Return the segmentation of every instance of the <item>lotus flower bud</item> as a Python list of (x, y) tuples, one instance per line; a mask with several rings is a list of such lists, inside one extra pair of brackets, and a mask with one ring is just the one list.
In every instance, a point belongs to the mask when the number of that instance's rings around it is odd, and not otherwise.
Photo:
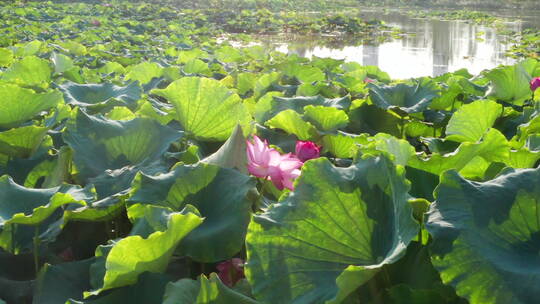
[(218, 275), (221, 281), (227, 286), (232, 287), (241, 279), (245, 277), (244, 272), (243, 266), (244, 262), (241, 258), (233, 258), (223, 262), (217, 265), (216, 267), (219, 272)]
[(533, 78), (530, 83), (530, 88), (532, 92), (533, 90), (533, 92), (538, 88), (540, 87), (540, 77), (535, 77), (537, 78)]
[(295, 150), (296, 156), (300, 161), (304, 162), (311, 159), (318, 158), (320, 155), (320, 147), (318, 146), (314, 143), (310, 141), (297, 141)]

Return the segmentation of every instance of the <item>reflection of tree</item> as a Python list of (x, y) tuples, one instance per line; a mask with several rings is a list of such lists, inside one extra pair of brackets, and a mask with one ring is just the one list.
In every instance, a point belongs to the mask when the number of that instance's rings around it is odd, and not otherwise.
[(310, 47), (308, 48), (307, 46), (303, 45), (298, 45), (291, 51), (294, 51), (294, 53), (302, 57), (305, 57), (308, 50), (313, 49)]
[(260, 35), (256, 40), (260, 39), (264, 45), (271, 47), (282, 43), (290, 43), (288, 46), (290, 52), (293, 52), (301, 56), (303, 56), (317, 47), (325, 47), (333, 49), (341, 49), (345, 47), (364, 45), (364, 48), (367, 48), (369, 52), (378, 53), (378, 41), (374, 41), (362, 39), (353, 36), (347, 35), (326, 36), (320, 35), (301, 35), (285, 34), (283, 35), (266, 35), (264, 36)]
[(379, 64), (379, 46), (374, 46), (364, 45), (362, 51), (362, 61), (363, 65), (369, 65), (378, 66)]
[(432, 45), (433, 57), (433, 76), (437, 76), (448, 72), (449, 68), (449, 54), (452, 52), (451, 47), (454, 40), (460, 37), (453, 37), (453, 34), (455, 34), (456, 22), (450, 22), (452, 23), (437, 21), (433, 21), (432, 26), (433, 34), (432, 32), (433, 41)]

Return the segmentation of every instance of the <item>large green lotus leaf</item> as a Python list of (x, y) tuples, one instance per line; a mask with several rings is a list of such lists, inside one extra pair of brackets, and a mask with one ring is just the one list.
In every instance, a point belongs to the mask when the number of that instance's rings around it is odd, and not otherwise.
[(267, 51), (264, 46), (258, 45), (255, 45), (251, 46), (242, 48), (243, 53), (253, 59), (267, 63), (269, 59), (269, 55)]
[(51, 56), (51, 61), (53, 62), (54, 66), (54, 73), (57, 74), (61, 74), (66, 72), (76, 67), (73, 62), (73, 60), (69, 57), (65, 55), (58, 53), (53, 53)]
[[(233, 89), (235, 85), (235, 80), (233, 76), (234, 75), (228, 75), (226, 76), (220, 80), (218, 81), (223, 85), (231, 89)], [(215, 70), (214, 72), (216, 72)], [(237, 92), (236, 90), (235, 92)]]
[(154, 78), (160, 78), (163, 74), (163, 69), (160, 65), (156, 63), (146, 62), (142, 62), (134, 66), (128, 68), (129, 72), (125, 75), (125, 80), (136, 81), (143, 85), (148, 83)]
[(429, 107), (434, 110), (449, 110), (461, 103), (460, 99), (464, 99), (468, 97), (475, 98), (475, 100), (477, 96), (484, 96), (487, 88), (476, 84), (470, 80), (466, 77), (458, 75), (454, 75), (445, 80), (445, 84), (448, 86), (441, 93), (440, 97), (435, 98)]
[[(148, 205), (143, 207), (145, 213), (151, 213), (153, 217), (159, 217), (159, 221), (166, 225), (159, 225), (164, 227), (152, 227), (157, 230), (144, 238), (138, 235), (132, 235), (116, 241), (112, 244), (112, 248), (103, 249), (101, 245), (96, 251), (96, 257), (105, 257), (105, 273), (103, 279), (103, 285), (99, 288), (88, 293), (84, 296), (92, 295), (96, 295), (103, 291), (114, 288), (124, 286), (131, 285), (137, 282), (138, 276), (144, 272), (148, 272), (161, 273), (165, 270), (174, 251), (182, 239), (191, 231), (202, 223), (203, 219), (196, 214), (191, 212), (193, 208), (186, 208), (179, 212), (173, 212), (168, 209)], [(101, 265), (97, 261), (95, 265)]]
[[(45, 185), (46, 176), (51, 175), (50, 178), (54, 178), (53, 177), (51, 172), (41, 173), (39, 168), (45, 162), (52, 162), (56, 157), (51, 150), (53, 147), (53, 139), (47, 135), (35, 138), (36, 142), (33, 142), (27, 138), (16, 136), (17, 132), (9, 132), (10, 136), (9, 143), (14, 146), (9, 147), (9, 145), (2, 147), (10, 149), (17, 145), (35, 145), (35, 147), (26, 149), (26, 148), (23, 149), (28, 151), (15, 156), (11, 156), (0, 153), (0, 175), (6, 174), (11, 176), (16, 183), (23, 185), (28, 181), (30, 183), (33, 178), (38, 177), (37, 181), (41, 188), (57, 186), (58, 185)], [(19, 134), (31, 136), (37, 136), (30, 133), (20, 132)], [(20, 146), (15, 148), (20, 150)], [(42, 178), (36, 175), (42, 175)], [(27, 143), (24, 141), (30, 141)]]
[(126, 70), (125, 69), (120, 63), (112, 61), (113, 62), (108, 62), (97, 70), (101, 73), (109, 74), (112, 73), (121, 74), (125, 74)]
[(337, 84), (338, 84), (346, 89), (350, 92), (356, 94), (362, 92), (366, 88), (366, 84), (363, 79), (366, 79), (367, 75), (366, 71), (362, 70), (356, 70), (345, 73), (337, 79)]
[(236, 82), (236, 86), (238, 90), (239, 93), (243, 95), (254, 88), (256, 80), (257, 80), (257, 74), (248, 72), (244, 72), (246, 73), (240, 73), (237, 75)]
[(228, 138), (237, 124), (244, 126), (248, 124), (251, 119), (239, 96), (214, 79), (194, 77), (185, 77), (171, 83), (166, 89), (154, 89), (151, 93), (167, 98), (174, 106), (177, 120), (181, 123), (187, 133), (198, 139), (212, 141), (222, 141)]
[(283, 97), (283, 92), (272, 91), (267, 93), (258, 100), (251, 110), (254, 118), (258, 123), (263, 123), (270, 118), (270, 112), (274, 106), (275, 102), (273, 96)]
[(434, 82), (426, 79), (422, 79), (412, 84), (401, 83), (394, 86), (379, 85), (372, 83), (368, 84), (370, 97), (374, 104), (380, 108), (385, 110), (392, 109), (398, 109), (409, 114), (421, 112), (427, 108), (434, 98), (436, 98), (439, 94), (439, 89)]
[(37, 165), (33, 168), (31, 170), (27, 175), (22, 185), (28, 188), (40, 188), (40, 186), (45, 188), (58, 186), (59, 184), (47, 186), (43, 185), (40, 185), (52, 170), (53, 171), (56, 165), (55, 160), (47, 159)]
[(525, 143), (525, 147), (532, 151), (540, 151), (540, 134), (532, 134), (527, 137)]
[(256, 304), (258, 302), (242, 294), (235, 291), (224, 285), (215, 273), (211, 273), (209, 279), (203, 275), (200, 276), (197, 281), (189, 279), (182, 279), (176, 282), (172, 282), (168, 284), (165, 291), (163, 304), (205, 304), (209, 303), (218, 304)]
[(52, 304), (65, 303), (67, 299), (81, 300), (83, 296), (83, 292), (90, 289), (89, 275), (90, 265), (96, 260), (94, 258), (84, 260), (59, 264), (55, 265), (45, 264), (41, 270), (37, 278), (37, 282), (34, 293), (33, 304)]
[(254, 98), (258, 98), (264, 95), (269, 90), (272, 85), (277, 83), (278, 82), (280, 77), (280, 73), (278, 72), (273, 72), (271, 73), (262, 75), (255, 83), (253, 90), (254, 92)]
[(342, 132), (338, 132), (337, 134), (328, 134), (323, 136), (322, 139), (323, 144), (322, 144), (324, 152), (328, 152), (337, 157), (342, 158), (352, 158), (357, 155), (359, 144), (367, 144), (368, 142), (366, 134), (360, 135), (350, 134)]
[(361, 72), (365, 72), (369, 78), (376, 79), (382, 82), (388, 83), (391, 80), (388, 74), (380, 69), (379, 67), (375, 66), (363, 66), (356, 62), (346, 62), (341, 65), (341, 69), (345, 72), (353, 72), (357, 71)]
[[(460, 97), (463, 96), (463, 88), (459, 84), (459, 82), (455, 81), (447, 84), (447, 87), (443, 87), (441, 91), (441, 95), (433, 100), (429, 107), (430, 109), (435, 110), (450, 110), (454, 107), (461, 105)], [(461, 76), (456, 76), (457, 78)]]
[(540, 114), (539, 116), (536, 110), (527, 121), (521, 124), (517, 128), (517, 134), (514, 139), (516, 142), (517, 147), (521, 147), (526, 144), (532, 145), (534, 148), (535, 142), (534, 136), (535, 138), (539, 132), (540, 134)]
[(351, 106), (351, 99), (349, 95), (341, 98), (332, 99), (328, 99), (318, 95), (316, 96), (311, 96), (307, 97), (301, 96), (291, 98), (275, 96), (271, 99), (266, 100), (265, 104), (261, 105), (257, 104), (256, 109), (256, 117), (258, 122), (263, 123), (277, 115), (281, 112), (287, 110), (292, 110), (303, 115), (305, 106), (318, 106), (331, 107), (346, 111)]
[(32, 126), (24, 126), (26, 127), (21, 127), (2, 132), (0, 132), (0, 155), (4, 154), (8, 156), (25, 158), (28, 157), (36, 151), (46, 136), (48, 129), (44, 127)]
[(322, 57), (313, 56), (311, 59), (311, 64), (325, 71), (332, 71), (345, 62), (343, 59), (337, 59)]
[(145, 272), (139, 276), (137, 283), (129, 286), (114, 289), (104, 293), (104, 295), (94, 296), (89, 297), (83, 300), (78, 300), (70, 299), (65, 303), (74, 304), (118, 304), (122, 303), (137, 304), (162, 303), (165, 287), (173, 280), (167, 275), (159, 273)]
[(67, 182), (69, 178), (71, 166), (72, 152), (67, 146), (62, 146), (57, 153), (53, 156), (54, 158), (50, 160), (45, 160), (33, 169), (28, 174), (24, 182), (24, 186), (30, 188), (37, 188), (37, 187), (41, 181), (40, 188), (50, 188), (58, 186), (65, 182)]
[(496, 68), (484, 73), (487, 79), (491, 80), (491, 86), (487, 95), (496, 99), (517, 105), (523, 105), (524, 101), (531, 98), (531, 93), (529, 83), (536, 65), (536, 60), (530, 59), (514, 65)]
[(348, 132), (359, 134), (363, 133), (367, 133), (374, 135), (381, 132), (390, 134), (396, 136), (401, 136), (400, 127), (400, 118), (388, 111), (381, 109), (374, 105), (365, 103), (358, 107), (348, 113), (350, 123), (347, 128)]
[(411, 184), (411, 189), (409, 193), (414, 197), (418, 198), (422, 198), (428, 201), (434, 201), (433, 192), (435, 188), (439, 183), (439, 175), (434, 174), (423, 170), (407, 166), (406, 169), (406, 175), (407, 179), (411, 181), (416, 181)]
[(368, 143), (363, 145), (360, 149), (363, 153), (369, 152), (371, 148), (372, 149), (385, 152), (392, 156), (393, 161), (398, 165), (406, 166), (410, 158), (415, 155), (415, 150), (413, 146), (411, 146), (409, 142), (405, 140), (397, 138), (391, 135), (383, 133), (379, 133), (371, 139)]
[[(474, 143), (467, 142), (462, 144), (452, 153), (442, 155), (434, 152), (429, 158), (425, 160), (419, 157), (413, 157), (409, 159), (408, 166), (428, 172), (433, 174), (438, 175), (447, 170), (454, 169), (459, 171), (469, 164), (475, 157), (481, 157), (489, 162), (506, 162), (509, 156), (510, 148), (507, 140), (497, 129), (490, 129), (485, 135), (482, 141)], [(476, 174), (483, 175), (478, 170), (482, 171), (482, 168), (477, 168)], [(472, 169), (468, 168), (469, 172)]]
[(182, 279), (175, 282), (171, 282), (167, 284), (164, 295), (163, 300), (163, 304), (175, 304), (190, 303), (188, 304), (196, 303), (197, 299), (200, 289), (200, 282), (190, 279)]
[(186, 50), (182, 50), (178, 52), (178, 58), (176, 62), (177, 63), (185, 63), (193, 59), (199, 58), (203, 59), (208, 57), (208, 53), (205, 51), (198, 48), (194, 48), (192, 49)]
[(441, 175), (441, 181), (435, 192), (436, 201), (432, 204), (427, 214), (426, 227), (434, 239), (431, 249), (433, 264), (440, 273), (442, 281), (455, 287), (457, 294), (469, 300), (470, 304), (527, 304), (537, 303), (540, 296), (540, 257), (538, 249), (540, 245), (540, 218), (539, 214), (540, 192), (540, 169), (507, 169), (495, 179), (482, 183), (467, 180), (454, 171), (448, 171)]
[(2, 96), (2, 111), (0, 111), (0, 128), (7, 128), (14, 127), (22, 123), (31, 119), (41, 112), (50, 109), (62, 101), (62, 94), (58, 91), (51, 91), (44, 93), (37, 93), (30, 89), (23, 88), (17, 85), (4, 83), (6, 84), (0, 84), (0, 96)]
[[(489, 169), (493, 164), (490, 162), (479, 156), (474, 156), (459, 172), (460, 174), (469, 179), (480, 181), (492, 178), (497, 173), (492, 173)], [(502, 169), (503, 165), (499, 166), (498, 165), (497, 170)]]
[(243, 134), (242, 128), (238, 125), (229, 138), (220, 148), (220, 149), (211, 155), (201, 160), (201, 162), (216, 165), (225, 168), (233, 168), (245, 174), (248, 174), (247, 167), (246, 138)]
[(381, 70), (378, 66), (369, 65), (367, 66), (363, 66), (362, 69), (366, 71), (369, 78), (376, 79), (382, 82), (386, 82), (386, 83), (391, 81), (389, 74)]
[(388, 291), (389, 298), (383, 303), (400, 304), (435, 304), (433, 303), (442, 304), (468, 304), (465, 300), (456, 296), (452, 291), (451, 287), (443, 286), (443, 285), (437, 288), (423, 289), (411, 288), (410, 286), (403, 284), (399, 284), (391, 287)]
[(242, 54), (240, 50), (231, 46), (224, 46), (215, 50), (215, 55), (218, 60), (229, 63), (238, 62), (245, 60), (245, 58)]
[(279, 147), (282, 151), (287, 152), (291, 152), (291, 153), (295, 151), (295, 147), (298, 140), (296, 136), (292, 135), (288, 135), (281, 131), (271, 129), (260, 125), (256, 125), (256, 134), (260, 137), (265, 139), (274, 146)]
[[(33, 281), (29, 279), (24, 281), (2, 278), (0, 281), (0, 303), (4, 304), (19, 303), (31, 303), (33, 288)], [(25, 262), (17, 261), (19, 265)]]
[(38, 40), (34, 40), (27, 43), (19, 45), (18, 49), (15, 51), (15, 55), (21, 57), (23, 57), (35, 55), (40, 52), (40, 51), (44, 44), (44, 42)]
[(105, 117), (111, 120), (129, 120), (133, 119), (137, 117), (131, 110), (125, 107), (118, 106), (114, 106), (105, 116)]
[(68, 40), (68, 41), (58, 43), (62, 48), (66, 50), (70, 53), (78, 56), (82, 56), (87, 54), (88, 52), (86, 47), (82, 44), (72, 40)]
[(418, 138), (419, 137), (440, 137), (442, 134), (442, 128), (435, 128), (433, 123), (426, 123), (421, 121), (415, 120), (410, 120), (405, 123), (404, 128), (404, 135), (410, 137)]
[(428, 150), (432, 153), (445, 154), (454, 152), (459, 146), (461, 144), (453, 141), (448, 141), (442, 138), (428, 137), (424, 137), (426, 138), (422, 138), (423, 143), (427, 146)]
[(34, 56), (28, 56), (12, 64), (5, 72), (0, 75), (0, 79), (6, 82), (11, 82), (27, 86), (48, 87), (51, 80), (52, 69), (50, 67), (48, 61)]
[(265, 125), (269, 127), (274, 128), (280, 129), (286, 132), (286, 133), (296, 135), (298, 139), (303, 140), (314, 140), (315, 137), (317, 137), (317, 129), (310, 123), (303, 120), (302, 116), (293, 110), (289, 109), (281, 112), (266, 122)]
[(310, 106), (312, 105), (304, 107), (304, 118), (309, 122), (316, 126), (319, 130), (327, 132), (331, 132), (346, 127), (349, 121), (347, 114), (342, 110), (336, 108), (320, 106)]
[(481, 139), (484, 134), (492, 127), (496, 120), (501, 114), (502, 106), (493, 101), (487, 100), (479, 100), (470, 104), (464, 105), (455, 112), (450, 119), (446, 128), (446, 139), (459, 142), (476, 142)]
[[(111, 196), (124, 194), (129, 189), (134, 178), (139, 171), (153, 166), (156, 163), (149, 163), (146, 167), (134, 166), (126, 166), (119, 169), (108, 170), (94, 177), (88, 178), (88, 183), (94, 185), (99, 199), (105, 198)], [(162, 172), (167, 172), (168, 166), (166, 169), (160, 168)], [(152, 175), (152, 173), (148, 172)]]
[(5, 48), (0, 48), (0, 67), (6, 67), (10, 66), (13, 61), (13, 55), (14, 55), (12, 50)]
[(100, 115), (96, 116), (87, 115), (84, 111), (79, 110), (75, 118), (69, 121), (63, 134), (64, 141), (73, 149), (74, 153), (73, 159), (79, 171), (79, 177), (83, 180), (96, 176), (109, 169), (118, 169), (128, 165), (138, 165), (143, 166), (151, 163), (161, 157), (172, 143), (181, 138), (183, 133), (161, 124), (154, 120), (146, 118), (137, 118), (127, 121), (116, 121), (107, 119)]
[[(93, 198), (92, 194), (82, 189), (78, 186), (68, 185), (63, 185), (58, 187), (43, 189), (38, 189), (28, 188), (18, 185), (8, 176), (6, 175), (0, 177), (0, 186), (2, 189), (2, 196), (0, 202), (2, 206), (0, 221), (0, 228), (12, 224), (33, 225), (37, 225), (53, 213), (56, 208), (71, 203), (81, 205), (86, 205), (85, 200), (89, 200)], [(16, 204), (12, 203), (17, 200)]]
[(139, 174), (134, 180), (131, 194), (127, 202), (132, 203), (152, 204), (180, 210), (187, 204), (191, 204), (197, 208), (205, 219), (204, 223), (187, 236), (183, 241), (180, 249), (182, 253), (202, 262), (216, 262), (230, 258), (241, 250), (249, 221), (251, 212), (251, 203), (246, 196), (248, 192), (254, 185), (255, 181), (249, 177), (234, 170), (207, 164), (201, 163), (194, 165), (178, 165), (170, 173), (154, 176)]
[(66, 103), (81, 107), (96, 106), (100, 106), (109, 103), (116, 102), (122, 105), (132, 106), (133, 104), (141, 98), (142, 89), (135, 81), (126, 86), (117, 86), (111, 83), (93, 84), (80, 84), (69, 82), (60, 86), (60, 89), (63, 91)]
[[(2, 230), (0, 234), (0, 246), (6, 250), (16, 253), (32, 239), (32, 234), (29, 235), (21, 225), (37, 226), (46, 221), (59, 207), (69, 204), (73, 204), (86, 205), (85, 200), (91, 200), (93, 197), (92, 193), (73, 185), (63, 185), (58, 187), (43, 189), (36, 189), (28, 188), (18, 185), (9, 176), (5, 175), (0, 178), (0, 227)], [(40, 231), (44, 230), (38, 227)]]
[(326, 78), (325, 73), (319, 69), (320, 68), (305, 65), (301, 65), (296, 63), (292, 63), (287, 65), (283, 70), (285, 74), (292, 77), (296, 77), (299, 80), (304, 83), (311, 83), (317, 81), (324, 81)]
[[(301, 96), (315, 96), (321, 94), (327, 93), (325, 90), (332, 90), (332, 88), (328, 83), (317, 82), (315, 83), (304, 83), (298, 86), (296, 93), (296, 95)], [(332, 91), (328, 93), (332, 94)]]
[(124, 203), (120, 195), (113, 195), (102, 199), (87, 202), (85, 206), (72, 205), (67, 207), (64, 212), (62, 227), (63, 227), (70, 221), (89, 221), (93, 222), (109, 220), (112, 219), (120, 213), (125, 207)]
[(249, 226), (246, 242), (247, 254), (246, 274), (256, 298), (267, 303), (339, 303), (346, 295), (371, 278), (382, 265), (395, 262), (404, 254), (408, 244), (418, 231), (418, 225), (413, 218), (412, 209), (407, 201), (409, 185), (405, 178), (403, 168), (397, 167), (384, 156), (363, 158), (348, 168), (336, 168), (325, 157), (306, 162), (302, 169), (302, 175), (296, 180), (294, 192), (273, 205), (264, 213), (255, 216)]
[(540, 158), (540, 151), (531, 151), (525, 148), (520, 149), (515, 151), (510, 151), (509, 158), (505, 163), (510, 167), (515, 168), (533, 168)]
[(173, 116), (171, 113), (167, 113), (164, 109), (160, 108), (160, 106), (154, 106), (150, 101), (143, 100), (137, 109), (136, 116), (143, 117), (152, 118), (160, 122), (161, 124), (166, 125), (173, 120)]
[(197, 59), (193, 59), (185, 63), (185, 64), (182, 69), (186, 74), (205, 74), (209, 72), (210, 70), (208, 66), (208, 64), (201, 60)]

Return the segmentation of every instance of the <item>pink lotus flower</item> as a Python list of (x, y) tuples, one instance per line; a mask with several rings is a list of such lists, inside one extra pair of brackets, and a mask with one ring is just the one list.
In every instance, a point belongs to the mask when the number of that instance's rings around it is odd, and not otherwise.
[(241, 258), (233, 258), (232, 259), (225, 261), (221, 263), (216, 266), (217, 270), (219, 271), (218, 276), (223, 283), (229, 287), (233, 287), (240, 279), (245, 278), (243, 266), (244, 262)]
[(289, 153), (281, 156), (279, 164), (276, 166), (271, 166), (269, 170), (270, 178), (273, 183), (279, 190), (283, 190), (285, 188), (292, 190), (294, 190), (293, 181), (299, 176), (301, 172), (299, 169), (303, 164), (299, 159)]
[(298, 170), (303, 164), (299, 159), (289, 153), (289, 154), (282, 155), (276, 150), (269, 147), (267, 141), (262, 141), (259, 137), (255, 136), (253, 142), (246, 141), (247, 147), (246, 149), (248, 161), (248, 169), (249, 173), (257, 177), (271, 180), (276, 187), (280, 190), (287, 188), (293, 191), (293, 180), (300, 175), (300, 170)]
[(314, 143), (310, 141), (297, 141), (295, 149), (296, 156), (300, 161), (304, 162), (311, 159), (318, 158), (320, 155), (320, 147), (318, 146)]
[(254, 140), (252, 144), (250, 141), (246, 141), (247, 146), (248, 168), (249, 173), (257, 177), (263, 178), (267, 178), (270, 174), (269, 173), (269, 168), (273, 166), (277, 166), (281, 158), (280, 153), (276, 150), (269, 147), (266, 139), (264, 142), (258, 137), (254, 135)]
[(533, 92), (538, 88), (540, 87), (540, 77), (537, 77), (533, 78), (530, 82), (530, 88), (532, 92), (533, 90)]
[(101, 24), (101, 22), (97, 20), (92, 20), (91, 23), (93, 26), (100, 26)]

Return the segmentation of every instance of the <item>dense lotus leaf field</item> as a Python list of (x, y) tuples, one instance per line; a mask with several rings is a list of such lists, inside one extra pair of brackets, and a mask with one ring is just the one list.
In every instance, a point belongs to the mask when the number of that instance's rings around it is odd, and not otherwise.
[[(47, 2), (3, 3), (0, 9), (0, 297), (0, 303), (143, 303), (349, 303), (534, 304), (540, 297), (540, 103), (540, 78), (540, 63), (533, 58), (471, 76), (465, 69), (432, 78), (394, 80), (376, 67), (325, 58), (307, 59), (271, 51), (260, 46), (237, 48), (215, 41), (228, 27), (196, 10), (179, 10), (164, 4), (56, 4)], [(347, 33), (352, 25), (362, 38), (387, 36), (382, 24), (342, 16), (348, 25), (333, 26), (331, 32)], [(325, 32), (332, 15), (308, 22), (318, 32)], [(264, 25), (251, 24), (253, 29), (265, 29)]]

